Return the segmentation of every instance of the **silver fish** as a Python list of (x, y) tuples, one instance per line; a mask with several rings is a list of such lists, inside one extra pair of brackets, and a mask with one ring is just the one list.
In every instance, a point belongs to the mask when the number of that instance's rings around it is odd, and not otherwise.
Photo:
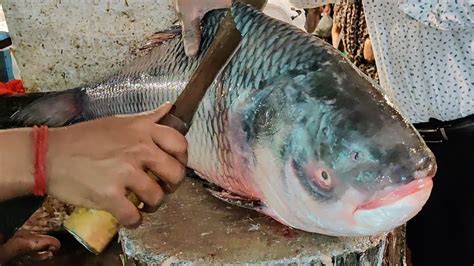
[[(196, 115), (187, 138), (189, 142), (189, 167), (195, 170), (199, 175), (222, 189), (212, 192), (216, 197), (260, 211), (289, 226), (306, 231), (341, 236), (373, 235), (388, 231), (404, 223), (418, 213), (429, 197), (436, 168), (435, 158), (419, 135), (375, 84), (370, 81), (328, 44), (296, 28), (269, 17), (236, 1), (231, 8), (237, 27), (241, 31), (243, 38), (240, 48), (209, 90)], [(185, 55), (179, 31), (168, 31), (165, 35), (168, 39), (159, 44), (151, 44), (146, 53), (117, 74), (100, 83), (42, 97), (15, 114), (14, 118), (28, 125), (41, 124), (57, 126), (119, 114), (130, 114), (154, 109), (166, 101), (173, 102), (184, 87), (212, 40), (224, 13), (221, 9), (210, 13), (204, 19), (203, 41), (200, 53), (196, 58), (189, 58)]]

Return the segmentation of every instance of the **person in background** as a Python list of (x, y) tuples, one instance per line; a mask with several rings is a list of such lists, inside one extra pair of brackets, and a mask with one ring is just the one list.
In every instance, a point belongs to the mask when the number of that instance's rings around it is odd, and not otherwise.
[(332, 36), (331, 36), (333, 25), (333, 9), (332, 5), (328, 4), (325, 5), (320, 7), (320, 11), (319, 12), (321, 17), (319, 19), (318, 23), (316, 27), (312, 33), (320, 38), (325, 41), (331, 43), (332, 41)]
[[(411, 253), (411, 260), (414, 265), (474, 265), (474, 194), (472, 190), (474, 182), (471, 166), (474, 152), (474, 5), (468, 0), (451, 1), (379, 0), (353, 0), (363, 6), (372, 49), (381, 86), (409, 121), (414, 124), (437, 158), (438, 169), (432, 194), (424, 208), (407, 225), (407, 243)], [(339, 2), (334, 0), (289, 0), (295, 7), (306, 9)], [(184, 40), (185, 42), (198, 44), (197, 40)], [(208, 7), (212, 6), (209, 0)]]
[(334, 21), (332, 31), (332, 43), (335, 49), (340, 49), (346, 55), (348, 59), (364, 73), (377, 82), (379, 82), (375, 61), (364, 12), (362, 2), (363, 1), (343, 0), (334, 5)]

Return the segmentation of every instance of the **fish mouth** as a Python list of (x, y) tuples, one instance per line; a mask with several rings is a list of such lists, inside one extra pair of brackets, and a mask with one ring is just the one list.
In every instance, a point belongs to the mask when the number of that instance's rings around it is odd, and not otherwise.
[(432, 176), (428, 177), (414, 180), (407, 184), (398, 187), (393, 189), (389, 189), (381, 195), (358, 206), (355, 211), (362, 210), (371, 210), (375, 209), (392, 204), (414, 194), (422, 191), (431, 190), (433, 186)]

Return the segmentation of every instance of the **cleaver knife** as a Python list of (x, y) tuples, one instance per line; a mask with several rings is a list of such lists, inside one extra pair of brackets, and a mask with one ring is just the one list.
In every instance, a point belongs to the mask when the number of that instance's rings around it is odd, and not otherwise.
[[(226, 66), (239, 47), (241, 42), (242, 37), (235, 25), (231, 10), (229, 10), (223, 20), (213, 41), (203, 57), (200, 64), (192, 75), (189, 81), (174, 103), (174, 108), (157, 123), (174, 128), (182, 134), (186, 135), (190, 129), (193, 118), (203, 98), (215, 79)], [(118, 223), (111, 214), (103, 211), (83, 208), (77, 208), (63, 223), (64, 228), (70, 233), (85, 247), (90, 251), (96, 254), (100, 254), (108, 245), (118, 231)], [(257, 9), (263, 9), (267, 1), (265, 0), (237, 0), (252, 6)], [(174, 190), (162, 182), (152, 172), (148, 171), (148, 175), (158, 181), (166, 191)], [(134, 193), (130, 193), (126, 195), (130, 201), (139, 206), (140, 202)]]

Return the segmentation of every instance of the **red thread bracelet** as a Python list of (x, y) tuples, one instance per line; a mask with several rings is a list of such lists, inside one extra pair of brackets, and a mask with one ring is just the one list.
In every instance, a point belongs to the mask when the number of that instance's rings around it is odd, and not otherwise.
[(38, 127), (34, 126), (33, 130), (35, 161), (34, 168), (35, 166), (34, 179), (35, 182), (33, 192), (35, 196), (45, 196), (47, 188), (46, 165), (46, 159), (48, 143), (47, 144), (48, 138), (48, 126), (42, 126)]

